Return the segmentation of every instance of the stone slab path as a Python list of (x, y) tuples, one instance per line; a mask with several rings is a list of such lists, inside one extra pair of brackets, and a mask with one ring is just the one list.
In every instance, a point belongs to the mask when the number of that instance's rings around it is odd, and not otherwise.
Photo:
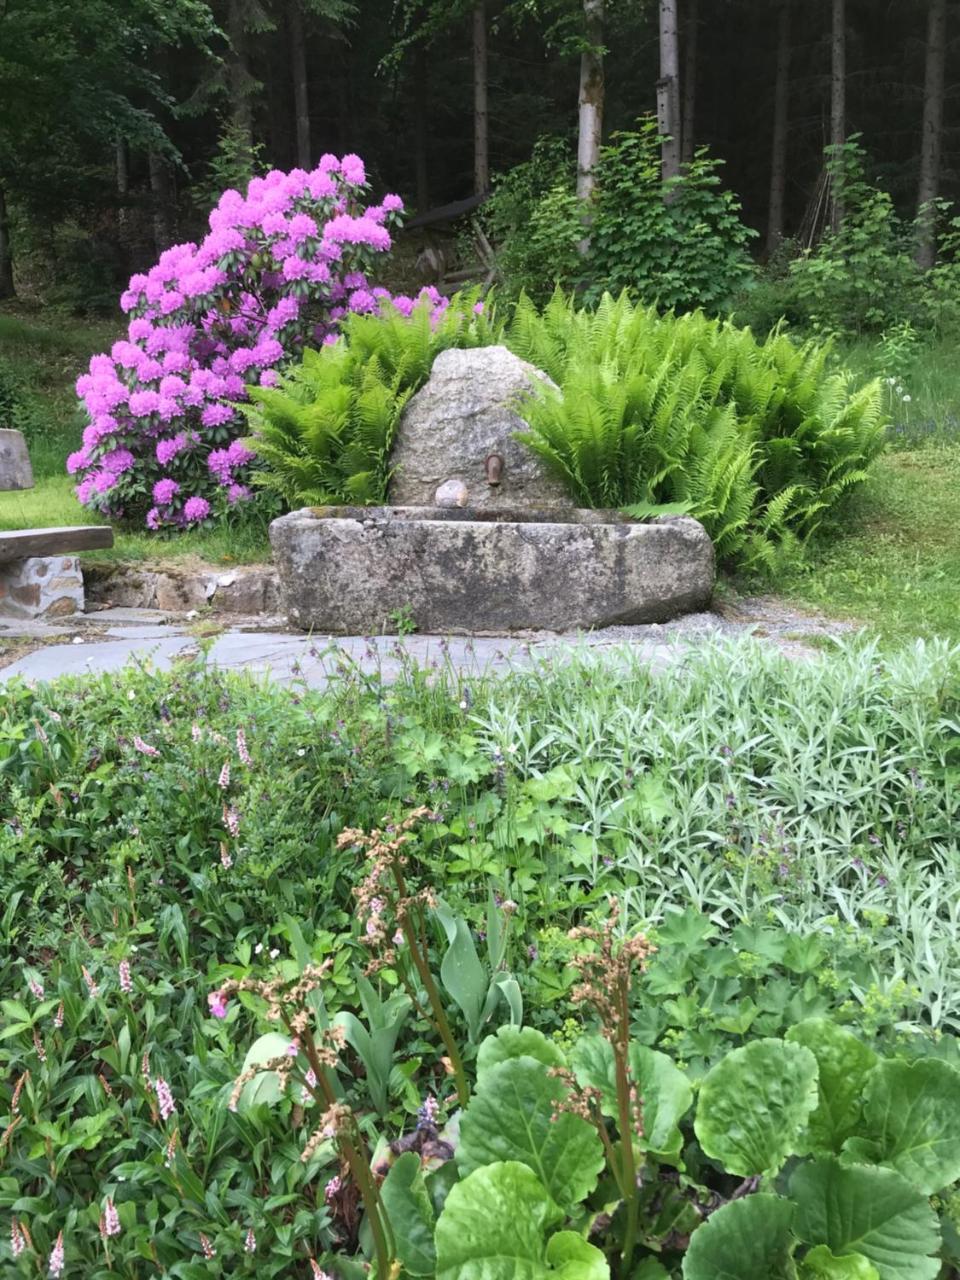
[[(217, 632), (209, 638), (209, 661), (228, 670), (246, 670), (269, 677), (280, 683), (300, 682), (321, 688), (345, 664), (392, 680), (410, 660), (423, 667), (448, 665), (457, 672), (474, 677), (524, 666), (574, 644), (598, 651), (626, 646), (661, 670), (693, 648), (723, 636), (752, 635), (796, 658), (810, 658), (819, 651), (814, 645), (820, 638), (850, 631), (853, 625), (795, 611), (773, 600), (740, 601), (734, 611), (688, 615), (669, 624), (610, 628), (586, 634), (535, 633), (510, 637), (444, 637), (424, 635), (365, 637), (308, 636), (281, 630), (281, 619), (250, 619)], [(55, 623), (0, 622), (0, 683), (15, 677), (44, 682), (63, 676), (114, 672), (133, 662), (163, 670), (199, 651), (198, 631), (180, 615), (169, 615), (153, 609), (110, 609)], [(3, 665), (5, 648), (13, 659)]]

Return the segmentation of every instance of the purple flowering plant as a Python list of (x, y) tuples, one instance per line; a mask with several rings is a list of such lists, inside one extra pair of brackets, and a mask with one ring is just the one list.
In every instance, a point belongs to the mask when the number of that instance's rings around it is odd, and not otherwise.
[(76, 386), (88, 418), (81, 448), (67, 458), (80, 503), (110, 519), (144, 523), (151, 530), (198, 528), (250, 500), (254, 451), (240, 440), (246, 426), (236, 403), (246, 399), (248, 385), (274, 386), (281, 371), (308, 347), (335, 341), (339, 321), (349, 313), (375, 313), (389, 293), (369, 281), (375, 262), (391, 248), (391, 233), (404, 208), (400, 196), (386, 195), (380, 204), (367, 203), (368, 186), (363, 163), (356, 155), (324, 155), (315, 170), (274, 171), (252, 180), (245, 193), (225, 190), (209, 219), (209, 232), (199, 244), (187, 243), (168, 248), (149, 272), (134, 275), (120, 302), (129, 319), (127, 336), (93, 359)]

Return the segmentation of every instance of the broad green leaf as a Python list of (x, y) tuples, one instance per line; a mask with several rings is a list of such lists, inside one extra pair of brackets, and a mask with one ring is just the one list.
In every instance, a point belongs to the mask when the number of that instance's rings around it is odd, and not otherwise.
[[(642, 1149), (675, 1161), (679, 1156), (683, 1138), (678, 1124), (691, 1106), (692, 1089), (687, 1078), (667, 1055), (634, 1042), (629, 1051), (631, 1073), (642, 1101), (643, 1138), (636, 1144)], [(605, 1115), (616, 1117), (618, 1113), (614, 1056), (610, 1045), (600, 1034), (580, 1037), (570, 1052), (571, 1065), (579, 1083), (599, 1088), (601, 1094), (600, 1105)]]
[(485, 1038), (479, 1047), (477, 1063), (477, 1079), (479, 1085), (488, 1071), (507, 1060), (523, 1056), (535, 1058), (549, 1067), (565, 1065), (564, 1055), (560, 1048), (540, 1031), (530, 1027), (503, 1026), (496, 1033)]
[(728, 1172), (744, 1177), (778, 1172), (788, 1156), (803, 1148), (808, 1118), (818, 1105), (816, 1058), (806, 1047), (776, 1039), (761, 1039), (729, 1053), (712, 1068), (701, 1085), (694, 1127), (703, 1150)]
[(465, 1175), (480, 1167), (498, 1161), (520, 1161), (533, 1171), (556, 1203), (568, 1209), (586, 1197), (594, 1188), (604, 1163), (603, 1147), (594, 1127), (578, 1116), (563, 1112), (553, 1119), (557, 1106), (568, 1093), (562, 1081), (550, 1075), (548, 1066), (532, 1057), (511, 1058), (486, 1072), (462, 1115), (456, 1162)]
[(818, 1065), (818, 1105), (809, 1122), (810, 1146), (813, 1151), (839, 1153), (844, 1141), (856, 1131), (861, 1114), (863, 1090), (868, 1076), (878, 1061), (876, 1054), (852, 1033), (828, 1019), (813, 1018), (794, 1026), (785, 1037), (789, 1042), (803, 1045), (813, 1053)]
[(791, 1222), (793, 1207), (788, 1200), (769, 1194), (755, 1194), (729, 1203), (718, 1210), (702, 1225), (695, 1230), (684, 1258), (682, 1272), (684, 1280), (793, 1280), (796, 1274), (791, 1257)]
[(470, 929), (462, 918), (454, 916), (444, 904), (438, 903), (437, 914), (447, 935), (448, 947), (441, 962), (440, 975), (443, 986), (463, 1013), (471, 1042), (477, 1041), (481, 1024), (481, 1016), (488, 990), (490, 980), (478, 956)]
[(648, 1258), (642, 1261), (639, 1267), (633, 1274), (631, 1280), (670, 1280), (669, 1274), (662, 1263), (653, 1258)]
[(960, 1177), (960, 1072), (945, 1062), (931, 1058), (909, 1063), (897, 1060), (884, 1060), (872, 1074), (865, 1087), (864, 1130), (869, 1140), (877, 1143), (880, 1162), (896, 1169), (912, 1184), (927, 1194), (932, 1194)]
[[(274, 1104), (284, 1096), (277, 1074), (273, 1071), (262, 1071), (244, 1086), (239, 1101), (241, 1105)], [(244, 1072), (262, 1063), (270, 1061), (284, 1054), (290, 1042), (290, 1037), (276, 1032), (269, 1032), (256, 1039), (248, 1050), (243, 1063), (242, 1071)]]
[(546, 1231), (558, 1223), (563, 1216), (533, 1172), (525, 1165), (513, 1161), (483, 1166), (451, 1188), (436, 1227), (435, 1238), (437, 1257), (436, 1280), (548, 1280), (546, 1256)]
[(548, 1264), (562, 1280), (609, 1280), (610, 1270), (604, 1254), (574, 1231), (561, 1231), (554, 1234), (547, 1244), (546, 1257)]
[(873, 1264), (882, 1280), (934, 1280), (941, 1268), (938, 1260), (929, 1256), (939, 1249), (940, 1235), (936, 1217), (925, 1195), (912, 1186), (895, 1170), (877, 1167), (841, 1165), (836, 1158), (828, 1156), (801, 1165), (790, 1179), (790, 1194), (796, 1206), (795, 1230), (800, 1239), (811, 1245), (825, 1244), (836, 1256), (859, 1253)]
[(800, 1269), (800, 1280), (879, 1280), (879, 1274), (875, 1267), (862, 1254), (856, 1253), (837, 1258), (826, 1245), (819, 1245), (807, 1254)]
[(406, 1272), (414, 1276), (432, 1276), (436, 1268), (436, 1253), (433, 1240), (435, 1225), (434, 1210), (422, 1175), (420, 1157), (413, 1152), (406, 1152), (395, 1161), (380, 1188), (380, 1193), (394, 1236), (397, 1255)]

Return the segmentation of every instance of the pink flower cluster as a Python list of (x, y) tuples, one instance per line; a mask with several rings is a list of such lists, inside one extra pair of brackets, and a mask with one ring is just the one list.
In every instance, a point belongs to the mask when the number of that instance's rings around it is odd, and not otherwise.
[(367, 177), (360, 157), (324, 155), (315, 170), (274, 171), (250, 182), (246, 194), (227, 189), (209, 218), (209, 232), (201, 242), (172, 246), (149, 272), (133, 276), (120, 304), (130, 318), (126, 338), (93, 359), (76, 386), (89, 418), (81, 449), (69, 456), (66, 470), (76, 477), (79, 502), (110, 518), (144, 521), (149, 529), (179, 529), (200, 525), (252, 496), (248, 482), (255, 454), (239, 441), (246, 422), (238, 407), (249, 384), (274, 385), (280, 372), (308, 346), (335, 341), (338, 321), (349, 312), (376, 311), (389, 292), (371, 287), (367, 276), (377, 257), (391, 248), (390, 229), (404, 208), (399, 196), (387, 195), (380, 205), (363, 205)]

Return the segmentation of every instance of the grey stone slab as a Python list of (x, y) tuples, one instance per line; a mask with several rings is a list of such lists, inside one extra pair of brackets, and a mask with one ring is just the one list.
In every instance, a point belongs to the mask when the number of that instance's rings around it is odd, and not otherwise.
[(91, 643), (46, 646), (26, 655), (0, 671), (0, 682), (19, 676), (35, 681), (51, 681), (61, 676), (120, 671), (129, 661), (150, 661), (153, 666), (162, 670), (169, 669), (172, 657), (192, 643), (188, 637), (172, 637), (167, 639), (151, 641), (116, 639)]
[(281, 596), (291, 622), (301, 628), (348, 634), (381, 632), (400, 614), (409, 614), (422, 631), (434, 633), (506, 633), (540, 627), (560, 634), (574, 629), (664, 621), (708, 606), (715, 582), (715, 551), (702, 525), (686, 516), (643, 523), (627, 521), (618, 513), (520, 511), (498, 512), (412, 507), (305, 508), (271, 522), (270, 537), (280, 578)]

